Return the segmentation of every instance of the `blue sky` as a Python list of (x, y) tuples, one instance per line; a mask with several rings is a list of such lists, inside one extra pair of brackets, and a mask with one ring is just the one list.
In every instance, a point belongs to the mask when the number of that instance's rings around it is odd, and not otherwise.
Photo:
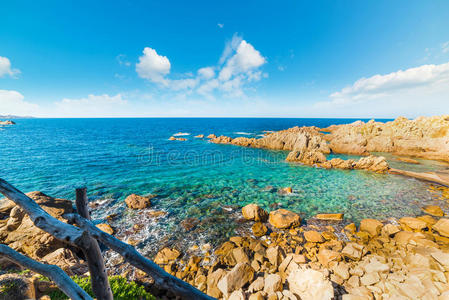
[(449, 1), (407, 1), (98, 1), (3, 1), (0, 5), (2, 16), (0, 20), (0, 115), (8, 113), (49, 117), (76, 117), (227, 116), (306, 117), (386, 117), (449, 114)]

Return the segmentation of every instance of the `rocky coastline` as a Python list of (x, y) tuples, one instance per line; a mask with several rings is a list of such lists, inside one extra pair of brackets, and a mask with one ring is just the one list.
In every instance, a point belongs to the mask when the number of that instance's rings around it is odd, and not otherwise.
[[(245, 205), (241, 210), (242, 221), (248, 223), (252, 231), (245, 235), (235, 236), (214, 248), (207, 243), (185, 251), (171, 247), (163, 247), (152, 259), (166, 271), (188, 282), (209, 295), (219, 299), (307, 299), (447, 299), (449, 295), (449, 220), (445, 212), (449, 196), (449, 189), (441, 186), (434, 186), (440, 193), (444, 210), (437, 206), (422, 207), (422, 216), (386, 220), (364, 219), (358, 225), (345, 221), (343, 214), (337, 212), (319, 214), (305, 222), (298, 213), (283, 209), (278, 209), (267, 212), (256, 204)], [(58, 265), (71, 275), (86, 276), (88, 270), (81, 254), (53, 238), (33, 225), (29, 218), (9, 200), (1, 200), (0, 240), (14, 249), (42, 262)], [(53, 198), (40, 192), (27, 193), (48, 213), (64, 221), (62, 215), (73, 211), (71, 201)], [(130, 210), (141, 210), (149, 207), (155, 195), (143, 196), (130, 194), (124, 203)], [(55, 288), (52, 284), (38, 281), (36, 276), (21, 276), (29, 281), (27, 287), (37, 296)], [(150, 288), (153, 280), (141, 272), (131, 272), (125, 268), (120, 275)], [(97, 226), (110, 234), (115, 234), (111, 226), (106, 223)], [(164, 292), (151, 290), (163, 300), (171, 297)], [(3, 270), (11, 263), (3, 259), (0, 263)], [(0, 279), (11, 278), (11, 274), (4, 274)]]
[[(405, 163), (414, 164), (420, 163), (413, 158), (422, 158), (449, 162), (449, 116), (409, 119), (401, 118), (385, 123), (373, 121), (331, 126), (327, 128), (297, 127), (275, 132), (266, 132), (263, 138), (230, 137), (211, 134), (207, 137), (211, 143), (289, 151), (285, 161), (328, 169), (363, 170), (379, 173), (393, 173), (436, 183), (432, 188), (440, 194), (441, 205), (423, 206), (421, 215), (384, 220), (364, 219), (359, 224), (349, 223), (341, 212), (321, 213), (306, 221), (301, 218), (300, 212), (274, 207), (268, 212), (254, 203), (241, 207), (240, 222), (249, 228), (248, 232), (236, 234), (218, 245), (200, 244), (185, 250), (162, 243), (158, 252), (152, 259), (167, 272), (191, 284), (209, 295), (219, 299), (245, 300), (372, 299), (449, 299), (449, 187), (449, 175), (446, 171), (436, 172), (414, 172), (392, 168), (384, 156), (377, 156), (379, 152), (392, 153)], [(87, 276), (88, 270), (82, 254), (34, 226), (30, 218), (11, 201), (4, 199), (0, 201), (0, 242), (38, 261), (57, 265), (70, 275)], [(132, 270), (115, 257), (109, 257), (108, 272), (137, 282), (161, 299), (171, 299), (170, 292), (153, 290), (152, 281), (144, 272)], [(26, 194), (53, 216), (64, 222), (63, 214), (74, 212), (71, 200), (53, 198), (40, 192)], [(49, 282), (42, 284), (35, 275), (13, 275), (25, 282), (24, 290), (38, 298), (56, 287)], [(143, 211), (151, 207), (156, 195), (142, 196), (131, 193), (124, 202), (127, 210)], [(12, 277), (5, 270), (21, 269), (5, 259), (0, 259), (0, 283)], [(97, 225), (100, 229), (119, 238), (111, 220), (115, 217), (110, 215), (105, 222)], [(362, 156), (358, 159), (327, 158), (332, 152)], [(157, 219), (167, 212), (151, 210), (151, 214)], [(191, 226), (193, 220), (185, 219), (179, 226)], [(277, 191), (286, 194), (293, 193), (290, 187)], [(133, 230), (140, 231), (145, 224), (134, 224)], [(169, 140), (188, 141), (175, 135)], [(128, 244), (138, 245), (138, 241), (127, 239)], [(194, 137), (200, 139), (206, 137), (201, 134)], [(92, 202), (89, 209), (98, 208)]]
[[(368, 122), (357, 121), (350, 124), (334, 125), (326, 128), (310, 127), (296, 127), (275, 132), (266, 132), (264, 137), (256, 138), (219, 136), (211, 135), (210, 142), (218, 144), (230, 144), (238, 146), (276, 150), (285, 150), (290, 151), (285, 160), (328, 169), (334, 168), (341, 169), (360, 169), (382, 173), (389, 172), (391, 168), (384, 156), (376, 156), (377, 153), (392, 153), (397, 156), (400, 161), (413, 164), (418, 163), (412, 157), (449, 162), (449, 116), (435, 116), (433, 117), (421, 117), (411, 120), (401, 117), (389, 122), (383, 123), (372, 120)], [(407, 172), (400, 170), (393, 170), (393, 173), (433, 182), (449, 186), (449, 172), (432, 173)], [(346, 160), (335, 158), (328, 160), (326, 156), (331, 153), (364, 156), (357, 161), (350, 159)]]

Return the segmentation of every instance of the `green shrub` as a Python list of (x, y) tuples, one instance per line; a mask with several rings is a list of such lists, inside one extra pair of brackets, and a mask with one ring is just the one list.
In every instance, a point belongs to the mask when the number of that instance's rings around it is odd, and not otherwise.
[[(115, 300), (141, 299), (144, 300), (156, 300), (156, 298), (147, 292), (145, 291), (144, 287), (134, 282), (128, 282), (126, 278), (119, 276), (110, 276), (109, 280), (112, 292)], [(90, 277), (83, 277), (75, 276), (71, 278), (84, 290), (90, 295), (94, 298), (93, 292), (91, 286), (91, 281)], [(58, 290), (50, 292), (48, 294), (52, 300), (56, 300), (69, 299), (63, 292)], [(41, 280), (48, 280), (48, 278), (42, 277)]]

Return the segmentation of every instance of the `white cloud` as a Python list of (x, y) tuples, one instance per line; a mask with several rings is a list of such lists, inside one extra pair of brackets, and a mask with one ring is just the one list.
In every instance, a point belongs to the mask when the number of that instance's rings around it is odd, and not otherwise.
[(240, 44), (243, 39), (242, 37), (237, 34), (234, 34), (231, 40), (226, 43), (225, 46), (225, 47), (219, 60), (219, 64), (221, 65), (222, 64), (235, 52), (237, 48)]
[(141, 78), (147, 79), (153, 82), (158, 83), (165, 85), (168, 85), (168, 81), (165, 77), (170, 71), (170, 67), (171, 67), (169, 59), (165, 56), (158, 55), (155, 49), (145, 47), (143, 51), (143, 56), (139, 57), (139, 61), (136, 65), (136, 70), (138, 74)]
[(230, 58), (227, 61), (224, 68), (220, 71), (219, 76), (219, 80), (229, 80), (233, 75), (237, 75), (251, 70), (259, 67), (266, 62), (265, 58), (260, 55), (260, 52), (255, 49), (252, 45), (248, 43), (244, 40), (242, 40), (239, 45), (235, 54)]
[(14, 78), (15, 78), (16, 75), (20, 73), (20, 70), (11, 68), (11, 63), (9, 59), (5, 57), (1, 57), (0, 55), (0, 77), (2, 77), (6, 75), (8, 75)]
[(7, 115), (7, 114), (24, 116), (29, 115), (35, 115), (39, 109), (39, 105), (35, 104), (24, 101), (24, 96), (20, 93), (16, 91), (12, 90), (0, 90), (0, 115)]
[(114, 96), (110, 96), (106, 94), (100, 95), (89, 94), (86, 98), (74, 99), (65, 98), (58, 102), (55, 102), (55, 107), (52, 111), (46, 112), (49, 114), (60, 117), (62, 116), (67, 117), (106, 117), (119, 116), (124, 113), (123, 109), (127, 107), (127, 100), (123, 99), (122, 95), (118, 94)]
[(442, 52), (445, 53), (449, 52), (449, 41), (446, 42), (441, 45)]
[(436, 114), (449, 113), (449, 63), (437, 65), (421, 65), (423, 66), (398, 71), (383, 75), (377, 75), (367, 78), (362, 78), (358, 80), (352, 85), (330, 95), (330, 101), (318, 102), (315, 107), (324, 110), (332, 110), (335, 116), (346, 111), (345, 117), (350, 113), (361, 115), (393, 116), (399, 114), (414, 116), (421, 114)]
[[(147, 47), (144, 50), (144, 55), (139, 58), (139, 62), (136, 66), (136, 70), (140, 77), (147, 79), (153, 82), (161, 84), (170, 91), (178, 91), (183, 90), (183, 95), (196, 93), (209, 99), (215, 98), (214, 94), (220, 92), (228, 96), (236, 97), (240, 97), (244, 96), (244, 88), (248, 83), (258, 81), (267, 75), (261, 72), (259, 68), (266, 63), (266, 59), (251, 44), (244, 40), (239, 35), (234, 34), (233, 38), (225, 44), (225, 48), (219, 60), (219, 65), (199, 68), (195, 77), (192, 73), (184, 73), (183, 76), (188, 78), (174, 80), (169, 78), (170, 68), (170, 62), (167, 57), (158, 55), (155, 49)], [(174, 97), (180, 97), (180, 95), (171, 95)]]
[(216, 25), (220, 28), (223, 28), (224, 26), (224, 24), (220, 23), (219, 23)]
[(210, 79), (214, 77), (215, 76), (215, 72), (213, 67), (203, 67), (205, 68), (200, 68), (198, 71), (198, 75), (202, 78), (206, 79)]
[(187, 79), (171, 80), (169, 82), (170, 88), (176, 91), (180, 90), (191, 89), (192, 89), (197, 86), (197, 85), (199, 81), (197, 78), (185, 78)]

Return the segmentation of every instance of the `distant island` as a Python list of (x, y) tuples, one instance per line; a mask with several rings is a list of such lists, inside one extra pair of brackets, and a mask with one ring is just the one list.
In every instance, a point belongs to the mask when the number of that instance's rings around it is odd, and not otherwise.
[(25, 116), (9, 115), (0, 115), (0, 119), (31, 119), (36, 117), (29, 116)]

